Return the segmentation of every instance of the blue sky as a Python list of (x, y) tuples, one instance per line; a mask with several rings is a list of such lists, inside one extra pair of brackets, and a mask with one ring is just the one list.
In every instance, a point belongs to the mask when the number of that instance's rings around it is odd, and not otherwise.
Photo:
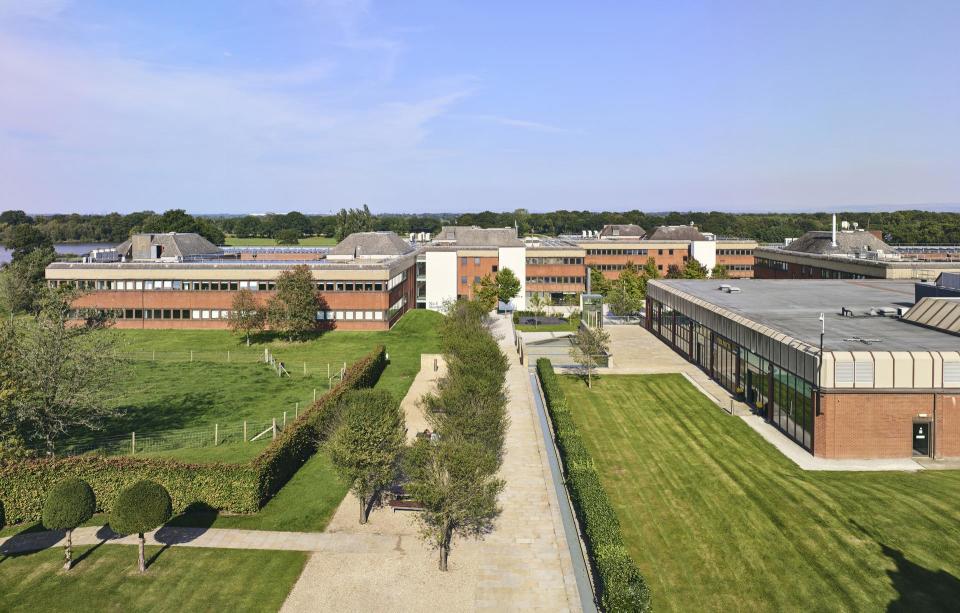
[(323, 213), (366, 203), (377, 213), (531, 209), (795, 211), (914, 206), (960, 211), (960, 2), (949, 1), (739, 2), (369, 2), (354, 0), (95, 2), (60, 0), (0, 1), (0, 209), (22, 208), (32, 212), (97, 212), (181, 208), (200, 213), (288, 211)]

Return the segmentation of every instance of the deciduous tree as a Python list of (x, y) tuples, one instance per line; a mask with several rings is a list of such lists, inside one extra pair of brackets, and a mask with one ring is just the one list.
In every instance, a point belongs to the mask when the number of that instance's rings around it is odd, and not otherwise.
[(581, 326), (573, 337), (573, 346), (570, 351), (571, 356), (587, 377), (588, 387), (592, 388), (592, 379), (600, 363), (600, 359), (608, 353), (610, 340), (607, 332), (599, 327)]
[(73, 432), (100, 428), (105, 420), (116, 415), (120, 410), (109, 406), (105, 392), (120, 378), (122, 364), (116, 357), (115, 339), (98, 318), (91, 318), (87, 324), (75, 325), (70, 321), (71, 301), (76, 293), (65, 288), (45, 289), (39, 314), (31, 319), (21, 318), (5, 323), (5, 336), (9, 337), (9, 367), (15, 380), (15, 392), (9, 400), (16, 430), (24, 441), (42, 443), (49, 453), (53, 453), (59, 440)]
[(498, 298), (500, 302), (507, 304), (514, 298), (518, 296), (521, 290), (521, 285), (520, 281), (512, 270), (508, 268), (501, 268), (496, 275), (496, 281), (498, 289)]
[(718, 264), (712, 268), (710, 277), (717, 279), (728, 279), (729, 275), (727, 267), (721, 264)]
[(247, 346), (250, 346), (250, 333), (262, 330), (265, 324), (265, 316), (264, 311), (254, 297), (253, 292), (248, 289), (240, 289), (233, 298), (229, 322), (231, 329), (234, 333), (241, 333), (245, 335)]
[(279, 245), (298, 245), (302, 235), (300, 231), (292, 228), (286, 228), (278, 231), (273, 235)]
[(310, 270), (306, 265), (299, 265), (281, 273), (277, 278), (275, 295), (270, 300), (267, 311), (267, 319), (272, 329), (286, 336), (291, 340), (304, 337), (309, 332), (317, 329), (316, 313), (320, 308), (320, 303)]
[(474, 297), (483, 308), (485, 312), (489, 312), (496, 308), (499, 294), (499, 290), (495, 276), (491, 273), (484, 276), (479, 283), (474, 286)]
[(617, 279), (611, 283), (611, 287), (606, 296), (607, 302), (615, 315), (625, 315), (639, 312), (644, 305), (645, 289), (644, 279), (632, 262), (627, 262)]
[(408, 451), (406, 472), (410, 480), (406, 491), (424, 505), (424, 510), (418, 517), (422, 535), (439, 553), (439, 570), (448, 571), (448, 559), (454, 537), (481, 537), (492, 530), (494, 520), (501, 511), (496, 501), (504, 486), (504, 481), (495, 477), (497, 463), (492, 453), (479, 444), (443, 435), (439, 441), (418, 440)]
[(405, 442), (405, 427), (404, 416), (399, 404), (389, 392), (382, 390), (359, 390), (348, 395), (341, 413), (341, 423), (328, 443), (331, 459), (341, 479), (350, 485), (361, 506), (360, 524), (367, 523), (370, 511), (381, 491), (392, 483), (397, 474), (399, 461)]

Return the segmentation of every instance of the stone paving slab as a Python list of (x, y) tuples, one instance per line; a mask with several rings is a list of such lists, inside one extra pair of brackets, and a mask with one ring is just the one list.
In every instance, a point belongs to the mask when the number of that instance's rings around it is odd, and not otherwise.
[[(391, 544), (390, 553), (357, 551), (344, 555), (313, 554), (283, 608), (283, 612), (377, 610), (418, 611), (531, 610), (554, 611), (580, 610), (580, 602), (563, 528), (532, 397), (526, 368), (520, 364), (513, 347), (509, 319), (498, 318), (494, 331), (511, 366), (507, 376), (509, 425), (501, 474), (507, 484), (499, 501), (504, 511), (496, 521), (494, 531), (480, 540), (455, 538), (449, 561), (450, 569), (446, 574), (437, 570), (437, 554), (417, 537), (416, 513), (377, 509), (366, 526), (358, 524), (359, 502), (349, 494), (332, 518), (326, 533), (368, 534)], [(423, 356), (421, 370), (403, 402), (409, 432), (423, 417), (418, 401), (435, 381), (432, 356)]]

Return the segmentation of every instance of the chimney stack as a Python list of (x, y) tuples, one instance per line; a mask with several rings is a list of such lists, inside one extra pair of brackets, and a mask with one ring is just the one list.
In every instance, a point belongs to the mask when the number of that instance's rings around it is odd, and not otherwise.
[(837, 227), (836, 214), (832, 214), (832, 229), (831, 242), (831, 246), (835, 248), (837, 247), (836, 235), (837, 231)]

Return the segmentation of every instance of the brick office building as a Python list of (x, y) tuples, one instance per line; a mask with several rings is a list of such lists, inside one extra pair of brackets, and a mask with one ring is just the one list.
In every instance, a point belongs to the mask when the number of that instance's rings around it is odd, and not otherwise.
[[(226, 328), (235, 295), (241, 289), (249, 289), (262, 305), (273, 295), (277, 276), (299, 263), (308, 267), (315, 281), (323, 308), (317, 312), (317, 320), (345, 330), (386, 330), (405, 312), (415, 305), (415, 248), (392, 233), (355, 233), (332, 249), (292, 250), (258, 254), (257, 258), (244, 258), (239, 250), (222, 250), (195, 234), (141, 234), (118, 246), (115, 253), (100, 254), (81, 263), (55, 262), (46, 269), (46, 278), (49, 285), (74, 284), (87, 292), (73, 303), (79, 311), (101, 311), (113, 316), (118, 328)], [(288, 257), (274, 260), (277, 252)]]
[[(952, 327), (960, 317), (960, 305), (948, 298), (923, 298), (946, 301), (936, 307), (914, 302), (914, 283), (903, 281), (795, 280), (745, 280), (724, 289), (715, 281), (662, 281), (651, 282), (648, 288), (646, 327), (732, 392), (738, 393), (771, 423), (812, 454), (828, 458), (892, 458), (919, 455), (939, 458), (960, 456), (960, 340)], [(825, 315), (822, 353), (820, 347), (820, 313)]]

